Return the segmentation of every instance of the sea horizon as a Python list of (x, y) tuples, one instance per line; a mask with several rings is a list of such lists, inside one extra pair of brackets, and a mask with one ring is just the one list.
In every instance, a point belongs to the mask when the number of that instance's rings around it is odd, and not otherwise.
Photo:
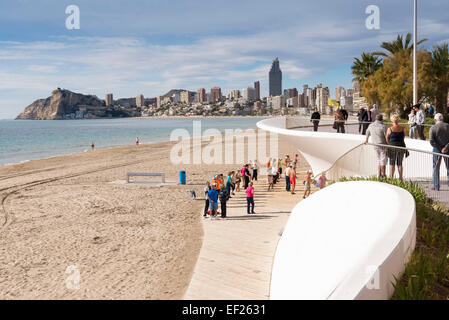
[(0, 166), (6, 166), (35, 160), (39, 160), (89, 151), (93, 141), (96, 149), (103, 149), (122, 146), (134, 145), (138, 136), (140, 144), (155, 143), (170, 141), (171, 130), (180, 129), (185, 129), (192, 134), (193, 126), (193, 121), (201, 121), (201, 130), (216, 129), (222, 132), (226, 129), (255, 129), (258, 121), (267, 117), (255, 117), (171, 117), (157, 118), (153, 117), (137, 118), (116, 118), (73, 120), (28, 120), (0, 119)]

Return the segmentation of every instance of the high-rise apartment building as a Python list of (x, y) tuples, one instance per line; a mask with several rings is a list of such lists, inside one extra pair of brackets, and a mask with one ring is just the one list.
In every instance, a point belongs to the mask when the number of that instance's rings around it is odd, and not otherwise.
[(221, 100), (222, 98), (221, 88), (217, 87), (213, 87), (215, 88), (211, 88), (210, 95), (210, 101), (212, 102), (216, 102)]
[(346, 91), (344, 87), (340, 86), (336, 88), (336, 96), (335, 94), (336, 100), (337, 102), (341, 100), (341, 98), (346, 96)]
[(282, 70), (281, 72), (278, 56), (273, 62), (271, 68), (269, 72), (269, 95), (272, 96), (278, 96), (282, 95)]
[(243, 99), (247, 101), (251, 101), (255, 100), (255, 89), (250, 87), (243, 89), (243, 91), (242, 95)]
[(180, 100), (182, 103), (189, 104), (191, 102), (190, 93), (190, 92), (186, 90), (187, 91), (182, 91), (180, 94)]
[(111, 93), (109, 93), (105, 95), (105, 103), (107, 107), (108, 105), (108, 107), (112, 105), (113, 103), (113, 94)]
[(136, 106), (139, 107), (144, 107), (145, 105), (145, 100), (143, 95), (142, 94), (138, 94), (140, 95), (137, 95), (136, 100)]
[(255, 97), (253, 98), (256, 100), (260, 100), (260, 83), (261, 82), (258, 81), (254, 82)]
[(317, 92), (317, 99), (316, 105), (321, 113), (327, 113), (328, 102), (329, 96), (329, 88), (325, 87), (324, 89), (322, 86), (322, 84), (321, 84), (316, 87)]
[(240, 90), (231, 90), (228, 96), (230, 100), (234, 100), (236, 101), (240, 98), (241, 94), (240, 96)]
[(197, 92), (198, 96), (198, 102), (203, 103), (207, 101), (207, 97), (206, 90), (203, 88), (199, 88)]
[(157, 108), (161, 107), (163, 98), (162, 96), (158, 96), (156, 99), (156, 106)]

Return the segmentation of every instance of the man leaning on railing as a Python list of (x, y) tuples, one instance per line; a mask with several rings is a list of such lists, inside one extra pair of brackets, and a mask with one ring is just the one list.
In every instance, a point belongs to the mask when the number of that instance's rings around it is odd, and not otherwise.
[[(431, 127), (430, 132), (430, 143), (433, 148), (433, 152), (436, 153), (445, 154), (449, 156), (449, 124), (443, 122), (443, 116), (441, 113), (437, 113), (434, 117), (435, 125)], [(445, 165), (447, 170), (448, 181), (449, 183), (449, 157), (442, 157), (437, 155), (433, 155), (433, 186), (432, 190), (440, 190), (440, 172), (441, 158), (444, 158)]]

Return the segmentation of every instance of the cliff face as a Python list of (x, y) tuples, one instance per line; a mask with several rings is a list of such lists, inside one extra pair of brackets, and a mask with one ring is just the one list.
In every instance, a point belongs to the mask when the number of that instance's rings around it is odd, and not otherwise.
[(99, 99), (95, 96), (76, 93), (66, 90), (57, 89), (53, 91), (51, 96), (45, 99), (41, 99), (37, 100), (27, 107), (25, 109), (16, 119), (31, 120), (56, 120), (63, 119), (65, 114), (75, 113), (80, 105), (97, 106), (102, 106), (104, 105), (103, 101)]

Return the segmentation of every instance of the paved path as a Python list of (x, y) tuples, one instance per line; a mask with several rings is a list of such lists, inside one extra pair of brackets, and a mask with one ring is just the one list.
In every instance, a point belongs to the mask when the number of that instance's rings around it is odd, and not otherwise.
[(302, 183), (306, 168), (298, 168), (298, 189), (296, 194), (292, 195), (285, 191), (285, 181), (281, 179), (275, 187), (275, 192), (267, 192), (266, 177), (262, 176), (255, 186), (256, 195), (255, 200), (255, 207), (256, 215), (246, 215), (246, 199), (244, 191), (239, 193), (229, 200), (227, 218), (214, 220), (209, 218), (203, 220), (204, 236), (203, 245), (189, 286), (183, 299), (221, 299), (225, 300), (240, 299), (268, 299), (272, 264), (280, 233), (285, 225), (292, 209), (302, 199), (304, 187)]

